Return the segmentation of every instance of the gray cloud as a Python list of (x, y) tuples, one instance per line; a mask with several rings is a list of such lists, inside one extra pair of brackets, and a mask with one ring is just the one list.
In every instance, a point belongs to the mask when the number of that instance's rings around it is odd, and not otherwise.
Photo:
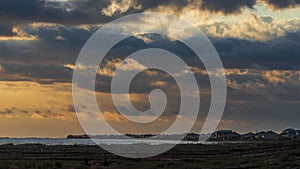
[[(213, 0), (194, 1), (182, 0), (139, 0), (128, 0), (132, 3), (128, 7), (111, 10), (111, 15), (103, 15), (103, 10), (108, 8), (113, 2), (123, 2), (121, 1), (96, 0), (72, 1), (67, 3), (59, 2), (49, 2), (37, 0), (1, 0), (0, 5), (0, 23), (0, 35), (13, 36), (12, 27), (16, 26), (22, 28), (26, 33), (40, 37), (37, 41), (19, 42), (0, 42), (0, 70), (1, 74), (0, 80), (7, 81), (33, 81), (45, 84), (56, 82), (65, 82), (70, 83), (72, 78), (72, 70), (64, 67), (65, 64), (73, 65), (82, 46), (85, 42), (95, 31), (97, 27), (87, 29), (77, 26), (83, 24), (101, 24), (130, 13), (156, 10), (160, 7), (167, 7), (178, 13), (191, 6), (195, 9), (204, 10), (212, 13), (235, 14), (240, 13), (245, 9), (253, 9), (256, 2), (255, 0), (225, 0), (221, 1)], [(280, 129), (288, 125), (298, 126), (297, 118), (299, 107), (298, 99), (300, 94), (299, 87), (299, 74), (295, 73), (291, 75), (282, 71), (285, 70), (292, 71), (300, 69), (300, 31), (287, 32), (282, 36), (269, 39), (263, 42), (254, 40), (242, 40), (240, 36), (211, 38), (212, 42), (219, 53), (226, 69), (249, 69), (253, 71), (244, 75), (238, 74), (228, 75), (229, 84), (228, 99), (229, 103), (224, 115), (224, 120), (242, 121), (248, 123), (247, 130), (264, 129), (269, 127), (276, 126)], [(169, 50), (182, 57), (190, 66), (201, 64), (201, 62), (196, 60), (194, 54), (179, 43), (153, 36), (150, 43), (145, 43), (142, 39), (134, 38), (128, 40), (130, 45), (124, 45), (120, 44), (115, 47), (119, 50), (110, 53), (113, 59), (127, 52), (145, 48), (161, 46), (165, 49)], [(162, 76), (156, 78), (145, 73), (137, 77), (134, 84), (135, 92), (140, 93), (147, 92), (155, 87), (161, 87), (165, 89), (172, 89), (170, 85), (158, 85), (163, 83), (153, 83), (154, 79), (169, 83), (173, 82), (170, 77)], [(266, 0), (267, 4), (276, 9), (295, 7), (299, 4), (298, 0), (277, 1), (273, 0)], [(97, 91), (108, 92), (110, 88), (110, 76), (97, 76)], [(48, 109), (44, 111), (38, 110), (34, 112), (36, 118), (66, 118), (61, 114)], [(206, 75), (197, 72), (196, 77), (201, 87), (208, 91), (209, 83)], [(33, 22), (58, 23), (51, 26), (34, 27), (29, 24)], [(15, 111), (10, 109), (0, 110), (0, 115), (9, 115)], [(74, 107), (65, 107), (62, 111), (74, 112)], [(204, 96), (201, 104), (209, 102), (209, 96)], [(266, 77), (265, 71), (271, 71), (271, 77)], [(141, 104), (139, 108), (145, 108), (146, 104)], [(263, 16), (264, 21), (271, 19)], [(230, 127), (238, 127), (236, 123)], [(204, 105), (209, 109), (209, 103)], [(280, 32), (276, 28), (274, 32)], [(5, 72), (1, 71), (4, 66)], [(174, 111), (171, 107), (169, 111)]]
[(0, 26), (0, 36), (2, 35), (11, 36), (15, 34), (12, 32), (12, 25), (6, 24), (1, 23)]
[[(1, 80), (24, 80), (37, 81), (41, 83), (64, 82), (71, 82), (72, 74), (72, 70), (64, 66), (67, 64), (74, 65), (78, 54), (85, 41), (94, 31), (73, 27), (61, 26), (34, 28), (25, 28), (30, 32), (34, 33), (40, 37), (40, 41), (36, 42), (29, 42), (19, 48), (10, 45), (0, 44), (2, 55), (0, 55), (0, 63), (5, 69), (5, 76), (1, 76)], [(231, 38), (215, 39), (211, 38), (212, 42), (218, 51), (225, 68), (230, 69), (251, 69), (258, 70), (262, 69), (271, 70), (298, 70), (300, 61), (298, 56), (300, 55), (300, 35), (298, 31), (293, 33), (287, 33), (286, 36), (263, 42), (254, 41)], [(167, 38), (152, 35), (147, 37), (152, 40), (149, 44), (137, 37), (128, 38), (124, 43), (117, 44), (108, 54), (108, 61), (118, 59), (122, 59), (132, 52), (146, 48), (163, 47), (179, 56), (190, 66), (200, 66), (201, 69), (205, 69), (201, 62), (187, 47), (176, 41), (174, 42)], [(106, 92), (110, 90), (109, 82), (111, 77), (103, 75), (97, 77), (97, 90)], [(151, 89), (151, 77), (145, 74), (143, 79), (137, 81), (150, 82), (146, 85), (136, 86), (136, 88), (139, 92), (143, 92), (147, 86)], [(206, 76), (201, 74), (195, 74), (203, 86), (210, 86)], [(61, 42), (54, 38), (59, 35), (63, 35), (65, 39)], [(171, 82), (169, 78), (164, 77), (161, 81)], [(114, 71), (114, 68), (108, 71)], [(252, 78), (244, 76), (243, 78)]]
[(72, 71), (71, 71), (67, 69), (62, 66), (54, 65), (34, 65), (14, 64), (4, 64), (7, 68), (5, 72), (1, 74), (0, 80), (5, 81), (33, 81), (44, 84), (48, 84), (56, 82), (71, 82), (72, 76)]
[(59, 23), (66, 24), (73, 24), (96, 23), (101, 23), (107, 21), (108, 17), (100, 15), (97, 9), (105, 6), (109, 3), (107, 0), (100, 1), (92, 0), (84, 1), (62, 2), (50, 2), (42, 0), (4, 0), (0, 2), (0, 10), (2, 13), (0, 17), (0, 21), (3, 23), (12, 23), (37, 22)]
[(1, 13), (0, 18), (0, 22), (6, 24), (6, 26), (0, 26), (0, 31), (4, 29), (2, 27), (6, 27), (6, 33), (10, 33), (8, 27), (14, 25), (35, 22), (57, 23), (66, 25), (87, 24), (96, 24), (106, 23), (121, 16), (132, 13), (141, 12), (148, 10), (155, 10), (160, 7), (170, 7), (175, 13), (181, 11), (186, 7), (191, 6), (200, 10), (206, 10), (212, 12), (221, 12), (225, 14), (239, 13), (243, 8), (253, 8), (256, 1), (254, 0), (225, 0), (221, 1), (213, 0), (197, 0), (193, 1), (183, 0), (155, 0), (151, 1), (145, 0), (113, 1), (105, 0), (101, 0), (67, 1), (69, 2), (57, 1), (52, 1), (52, 2), (41, 0), (2, 0), (0, 3), (0, 9)]
[(224, 0), (220, 1), (216, 0), (195, 0), (191, 1), (187, 0), (154, 0), (150, 1), (146, 0), (134, 0), (124, 1), (126, 0), (118, 1), (113, 0), (108, 7), (103, 10), (104, 14), (111, 16), (114, 14), (130, 12), (139, 12), (148, 10), (153, 11), (159, 11), (159, 8), (167, 8), (171, 9), (174, 13), (178, 13), (182, 12), (186, 8), (197, 9), (202, 11), (205, 10), (209, 12), (220, 12), (224, 14), (235, 14), (239, 13), (244, 9), (248, 8), (253, 9), (255, 4), (256, 4), (256, 0)]
[(226, 68), (253, 68), (258, 65), (265, 67), (268, 69), (299, 69), (300, 58), (298, 57), (300, 54), (300, 32), (293, 33), (287, 33), (286, 36), (269, 41), (265, 42), (261, 42), (245, 40), (230, 38), (216, 39), (212, 39), (212, 42), (215, 46), (220, 56), (223, 63)]
[(250, 9), (254, 9), (254, 5), (256, 4), (256, 0), (217, 0), (202, 0), (201, 9), (203, 9), (214, 12), (221, 12), (225, 14), (240, 13), (242, 9), (248, 8)]
[(267, 101), (261, 100), (263, 101), (241, 102), (228, 102), (223, 116), (223, 119), (219, 127), (223, 129), (234, 129), (243, 132), (247, 132), (251, 131), (253, 132), (263, 130), (276, 130), (280, 131), (284, 128), (292, 127), (296, 128), (300, 128), (300, 126), (297, 120), (299, 117), (299, 102), (292, 102), (280, 100), (281, 101)]
[(300, 0), (264, 0), (265, 2), (275, 9), (280, 9), (289, 8), (293, 7), (291, 8), (298, 6), (300, 4)]

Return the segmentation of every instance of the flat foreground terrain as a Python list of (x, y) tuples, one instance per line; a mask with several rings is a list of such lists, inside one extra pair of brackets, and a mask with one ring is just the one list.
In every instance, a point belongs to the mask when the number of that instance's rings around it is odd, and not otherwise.
[(112, 154), (108, 153), (97, 146), (55, 146), (33, 145), (0, 145), (0, 169), (44, 169), (48, 168), (53, 169), (65, 168), (72, 169), (94, 169), (103, 168), (112, 169), (116, 168), (121, 169), (157, 169), (172, 169), (181, 168), (185, 169), (208, 168), (282, 168), (293, 169), (300, 168), (300, 141), (287, 141), (283, 142), (260, 142), (231, 144), (233, 143), (210, 145), (191, 144), (189, 145), (179, 145), (168, 152), (158, 156), (144, 159), (131, 159), (119, 157)]

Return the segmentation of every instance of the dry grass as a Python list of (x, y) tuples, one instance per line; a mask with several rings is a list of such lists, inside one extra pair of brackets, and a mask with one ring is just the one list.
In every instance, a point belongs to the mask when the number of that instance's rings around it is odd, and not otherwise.
[(171, 169), (182, 168), (186, 169), (207, 168), (295, 168), (300, 168), (300, 142), (258, 142), (250, 143), (228, 144), (206, 145), (179, 145), (167, 152), (159, 156), (143, 159), (130, 159), (118, 157), (103, 150), (96, 146), (55, 146), (33, 145), (4, 145), (0, 146), (0, 169), (58, 169), (62, 168), (73, 169), (92, 169), (107, 168), (111, 169), (115, 168), (126, 169), (138, 168), (151, 169)]

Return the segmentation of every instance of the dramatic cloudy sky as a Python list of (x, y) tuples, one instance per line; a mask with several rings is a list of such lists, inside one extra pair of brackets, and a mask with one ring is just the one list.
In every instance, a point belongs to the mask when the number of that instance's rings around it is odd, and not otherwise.
[[(228, 93), (226, 107), (219, 128), (236, 130), (241, 132), (271, 129), (277, 131), (289, 127), (300, 128), (299, 120), (300, 114), (300, 0), (294, 0), (80, 0), (0, 0), (0, 136), (10, 136), (23, 137), (36, 136), (61, 137), (71, 133), (82, 135), (83, 131), (78, 122), (72, 101), (72, 75), (76, 59), (81, 49), (90, 36), (104, 24), (126, 15), (141, 12), (164, 12), (176, 15), (190, 22), (204, 32), (212, 42), (218, 52), (223, 63), (227, 79)], [(116, 51), (111, 51), (110, 56), (98, 71), (96, 95), (104, 110), (103, 115), (107, 121), (124, 132), (142, 132), (137, 128), (126, 128), (128, 121), (115, 111), (109, 98), (109, 82), (114, 73), (113, 71), (121, 60), (120, 55), (127, 49), (133, 50), (163, 45), (167, 49), (181, 56), (190, 66), (199, 83), (201, 96), (201, 103), (200, 114), (208, 111), (210, 96), (210, 89), (207, 73), (202, 67), (194, 67), (193, 53), (186, 51), (179, 42), (164, 37), (155, 36), (138, 36), (127, 39), (127, 47), (121, 44), (115, 47)], [(163, 89), (168, 95), (170, 102), (166, 110), (166, 114), (146, 132), (159, 132), (171, 124), (177, 116), (178, 102), (178, 88), (171, 77), (161, 72), (149, 70), (140, 73), (135, 79), (130, 97), (132, 101), (138, 109), (143, 110), (149, 107), (148, 94), (152, 89), (157, 88)], [(129, 60), (123, 69), (144, 69), (143, 65), (135, 60)], [(193, 130), (200, 129), (204, 117), (199, 115), (198, 121)], [(138, 26), (147, 21), (135, 20), (129, 23)], [(137, 118), (148, 118), (150, 117), (133, 114)], [(186, 122), (190, 123), (187, 116)]]

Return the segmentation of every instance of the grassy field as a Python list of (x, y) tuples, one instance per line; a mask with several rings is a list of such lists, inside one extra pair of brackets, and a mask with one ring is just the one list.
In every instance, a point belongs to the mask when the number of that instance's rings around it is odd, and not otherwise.
[(131, 159), (119, 157), (109, 153), (96, 146), (55, 146), (33, 145), (4, 145), (0, 146), (0, 169), (57, 169), (61, 168), (74, 169), (96, 169), (100, 168), (113, 169), (137, 169), (141, 168), (146, 169), (176, 169), (217, 168), (282, 168), (293, 169), (300, 168), (300, 142), (296, 141), (285, 141), (283, 142), (262, 142), (226, 144), (208, 145), (193, 144), (187, 145), (179, 145), (167, 152), (161, 155), (144, 159)]

